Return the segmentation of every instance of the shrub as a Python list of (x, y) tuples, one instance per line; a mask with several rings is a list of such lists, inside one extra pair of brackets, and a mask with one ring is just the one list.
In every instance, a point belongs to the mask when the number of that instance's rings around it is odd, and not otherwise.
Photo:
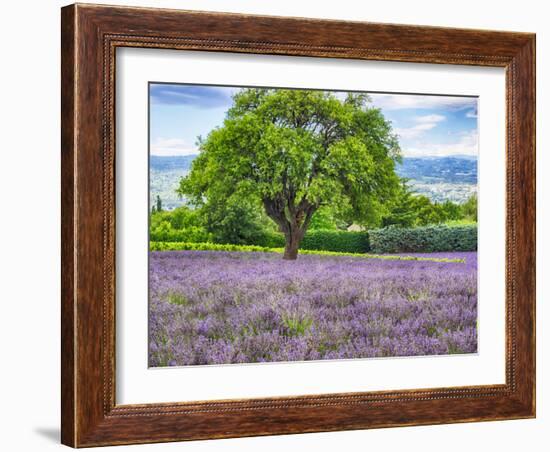
[(444, 225), (435, 225), (431, 226), (412, 228), (401, 228), (391, 227), (369, 231), (371, 251), (375, 253), (429, 252), (468, 251), (477, 251), (477, 225), (452, 226)]
[(262, 234), (255, 239), (254, 243), (249, 243), (254, 245), (267, 247), (270, 248), (279, 248), (285, 246), (285, 239), (283, 234), (275, 232), (267, 231), (263, 231)]
[(251, 202), (235, 194), (226, 198), (211, 198), (205, 205), (200, 208), (200, 214), (204, 228), (212, 234), (213, 241), (217, 243), (250, 244), (256, 244), (263, 232), (261, 211)]
[(461, 219), (457, 220), (450, 220), (443, 223), (447, 226), (453, 227), (462, 226), (476, 226), (477, 222), (472, 220), (466, 219)]
[[(171, 211), (167, 211), (165, 210), (152, 212), (150, 218), (150, 227), (152, 231), (160, 227), (164, 228), (169, 227), (175, 230), (185, 229), (191, 227), (200, 227), (201, 225), (200, 217), (198, 211), (193, 210), (186, 206), (180, 206)], [(166, 222), (166, 226), (162, 224)]]
[(158, 227), (157, 229), (150, 231), (150, 241), (159, 242), (208, 242), (212, 240), (212, 235), (204, 230), (203, 228), (191, 226), (185, 229), (175, 229)]
[(207, 242), (202, 243), (184, 242), (158, 242), (150, 241), (150, 251), (178, 251), (182, 250), (201, 251), (234, 251), (263, 252), (267, 252), (271, 251), (269, 248), (257, 246), (226, 244), (218, 244)]
[(299, 249), (308, 250), (319, 250), (352, 253), (364, 253), (370, 251), (369, 236), (367, 232), (350, 231), (332, 230), (315, 230), (307, 232), (302, 241)]
[[(271, 248), (248, 245), (222, 244), (209, 243), (171, 242), (150, 242), (150, 251), (204, 251), (257, 252), (276, 253), (283, 254), (284, 248)], [(313, 250), (300, 250), (299, 254), (306, 255), (345, 257), (351, 257), (367, 259), (397, 260), (412, 261), (424, 261), (461, 263), (465, 263), (465, 260), (460, 258), (446, 258), (434, 257), (412, 256), (386, 255), (380, 255), (364, 253), (353, 253)]]
[[(369, 251), (369, 241), (367, 232), (363, 232), (334, 230), (310, 230), (305, 235), (300, 245), (300, 250), (319, 250), (354, 253), (363, 253)], [(273, 248), (281, 248), (285, 246), (285, 240), (283, 234), (279, 233), (266, 231), (253, 244)]]

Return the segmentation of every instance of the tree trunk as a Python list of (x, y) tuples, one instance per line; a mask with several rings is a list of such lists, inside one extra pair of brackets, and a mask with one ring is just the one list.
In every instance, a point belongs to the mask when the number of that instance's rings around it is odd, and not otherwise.
[(262, 199), (267, 215), (279, 226), (279, 230), (285, 235), (285, 247), (283, 259), (288, 260), (297, 260), (299, 247), (315, 211), (318, 209), (319, 205), (309, 203), (304, 197), (296, 206), (294, 199), (289, 200), (281, 196), (279, 196), (273, 199), (267, 198)]
[(283, 258), (285, 260), (297, 260), (299, 246), (302, 238), (302, 233), (298, 230), (294, 230), (285, 235), (286, 240)]

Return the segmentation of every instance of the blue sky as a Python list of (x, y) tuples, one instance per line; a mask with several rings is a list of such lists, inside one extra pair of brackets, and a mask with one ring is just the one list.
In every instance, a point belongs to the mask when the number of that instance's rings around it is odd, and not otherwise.
[[(434, 96), (426, 95), (369, 93), (372, 99), (373, 106), (380, 108), (386, 118), (391, 121), (394, 131), (398, 134), (403, 156), (416, 157), (464, 155), (478, 156), (477, 99), (469, 97)], [(198, 152), (196, 143), (198, 135), (206, 137), (213, 128), (222, 125), (226, 112), (231, 104), (231, 97), (240, 88), (192, 85), (150, 84), (150, 147), (152, 155), (190, 155)], [(337, 95), (344, 96), (345, 92)]]

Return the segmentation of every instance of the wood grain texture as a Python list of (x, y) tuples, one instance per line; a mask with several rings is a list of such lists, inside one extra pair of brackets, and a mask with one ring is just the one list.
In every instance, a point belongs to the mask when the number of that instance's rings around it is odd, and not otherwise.
[(62, 9), (62, 20), (61, 39), (62, 43), (61, 60), (62, 81), (61, 86), (62, 97), (61, 101), (62, 119), (61, 142), (61, 229), (61, 254), (62, 258), (61, 287), (62, 316), (61, 321), (61, 389), (62, 393), (61, 410), (63, 417), (61, 439), (64, 444), (75, 444), (75, 433), (74, 429), (76, 388), (74, 384), (75, 370), (74, 354), (75, 326), (74, 317), (76, 312), (74, 304), (76, 300), (74, 293), (74, 252), (75, 248), (74, 231), (75, 220), (74, 215), (74, 170), (73, 166), (75, 146), (75, 109), (74, 100), (75, 66), (74, 51), (75, 47), (74, 12), (73, 8)]
[[(535, 36), (531, 34), (411, 26), (117, 7), (77, 4), (62, 9), (62, 443), (75, 447), (354, 429), (534, 417), (535, 411)], [(507, 178), (506, 259), (506, 385), (255, 399), (119, 406), (115, 402), (115, 149), (114, 80), (117, 47), (141, 47), (451, 64), (506, 67), (507, 142), (506, 149)]]

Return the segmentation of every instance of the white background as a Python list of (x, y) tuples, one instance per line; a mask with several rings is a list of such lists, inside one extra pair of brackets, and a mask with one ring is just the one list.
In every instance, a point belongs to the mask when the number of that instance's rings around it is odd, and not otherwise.
[[(117, 50), (116, 149), (117, 199), (117, 375), (116, 382), (117, 404), (206, 400), (329, 393), (498, 384), (505, 383), (505, 293), (504, 289), (505, 233), (505, 71), (499, 68), (355, 61), (259, 55), (235, 55), (133, 48)], [(147, 369), (147, 306), (148, 245), (146, 201), (148, 197), (147, 95), (149, 81), (172, 81), (215, 84), (306, 87), (311, 88), (478, 95), (479, 146), (482, 151), (479, 160), (479, 192), (480, 208), (479, 231), (478, 354), (426, 357), (404, 357), (397, 359), (369, 359), (220, 366), (186, 366), (179, 368)]]
[[(1, 357), (2, 369), (0, 390), (2, 434), (0, 448), (11, 451), (36, 451), (59, 450), (59, 347), (60, 244), (59, 239), (59, 8), (65, 2), (29, 0), (24, 2), (6, 2), (2, 10), (2, 59), (0, 108), (2, 112), (2, 158), (0, 182), (3, 204), (0, 236), (2, 240), (1, 279), (2, 323), (0, 329), (2, 349)], [(115, 450), (199, 451), (362, 450), (452, 451), (487, 450), (512, 451), (523, 450), (542, 451), (548, 448), (541, 442), (550, 429), (548, 362), (549, 335), (542, 327), (549, 319), (550, 309), (544, 304), (543, 295), (549, 288), (547, 260), (542, 257), (550, 251), (548, 236), (542, 233), (550, 228), (550, 216), (547, 208), (550, 195), (550, 179), (542, 177), (550, 164), (549, 154), (542, 151), (550, 146), (549, 132), (541, 126), (549, 123), (550, 91), (550, 31), (547, 27), (549, 15), (543, 2), (534, 0), (485, 2), (465, 0), (458, 3), (398, 0), (385, 2), (279, 0), (275, 2), (225, 0), (167, 1), (116, 0), (120, 4), (300, 16), (537, 32), (538, 128), (538, 276), (537, 337), (538, 410), (536, 420), (513, 421), (270, 437), (126, 447), (119, 447)]]

